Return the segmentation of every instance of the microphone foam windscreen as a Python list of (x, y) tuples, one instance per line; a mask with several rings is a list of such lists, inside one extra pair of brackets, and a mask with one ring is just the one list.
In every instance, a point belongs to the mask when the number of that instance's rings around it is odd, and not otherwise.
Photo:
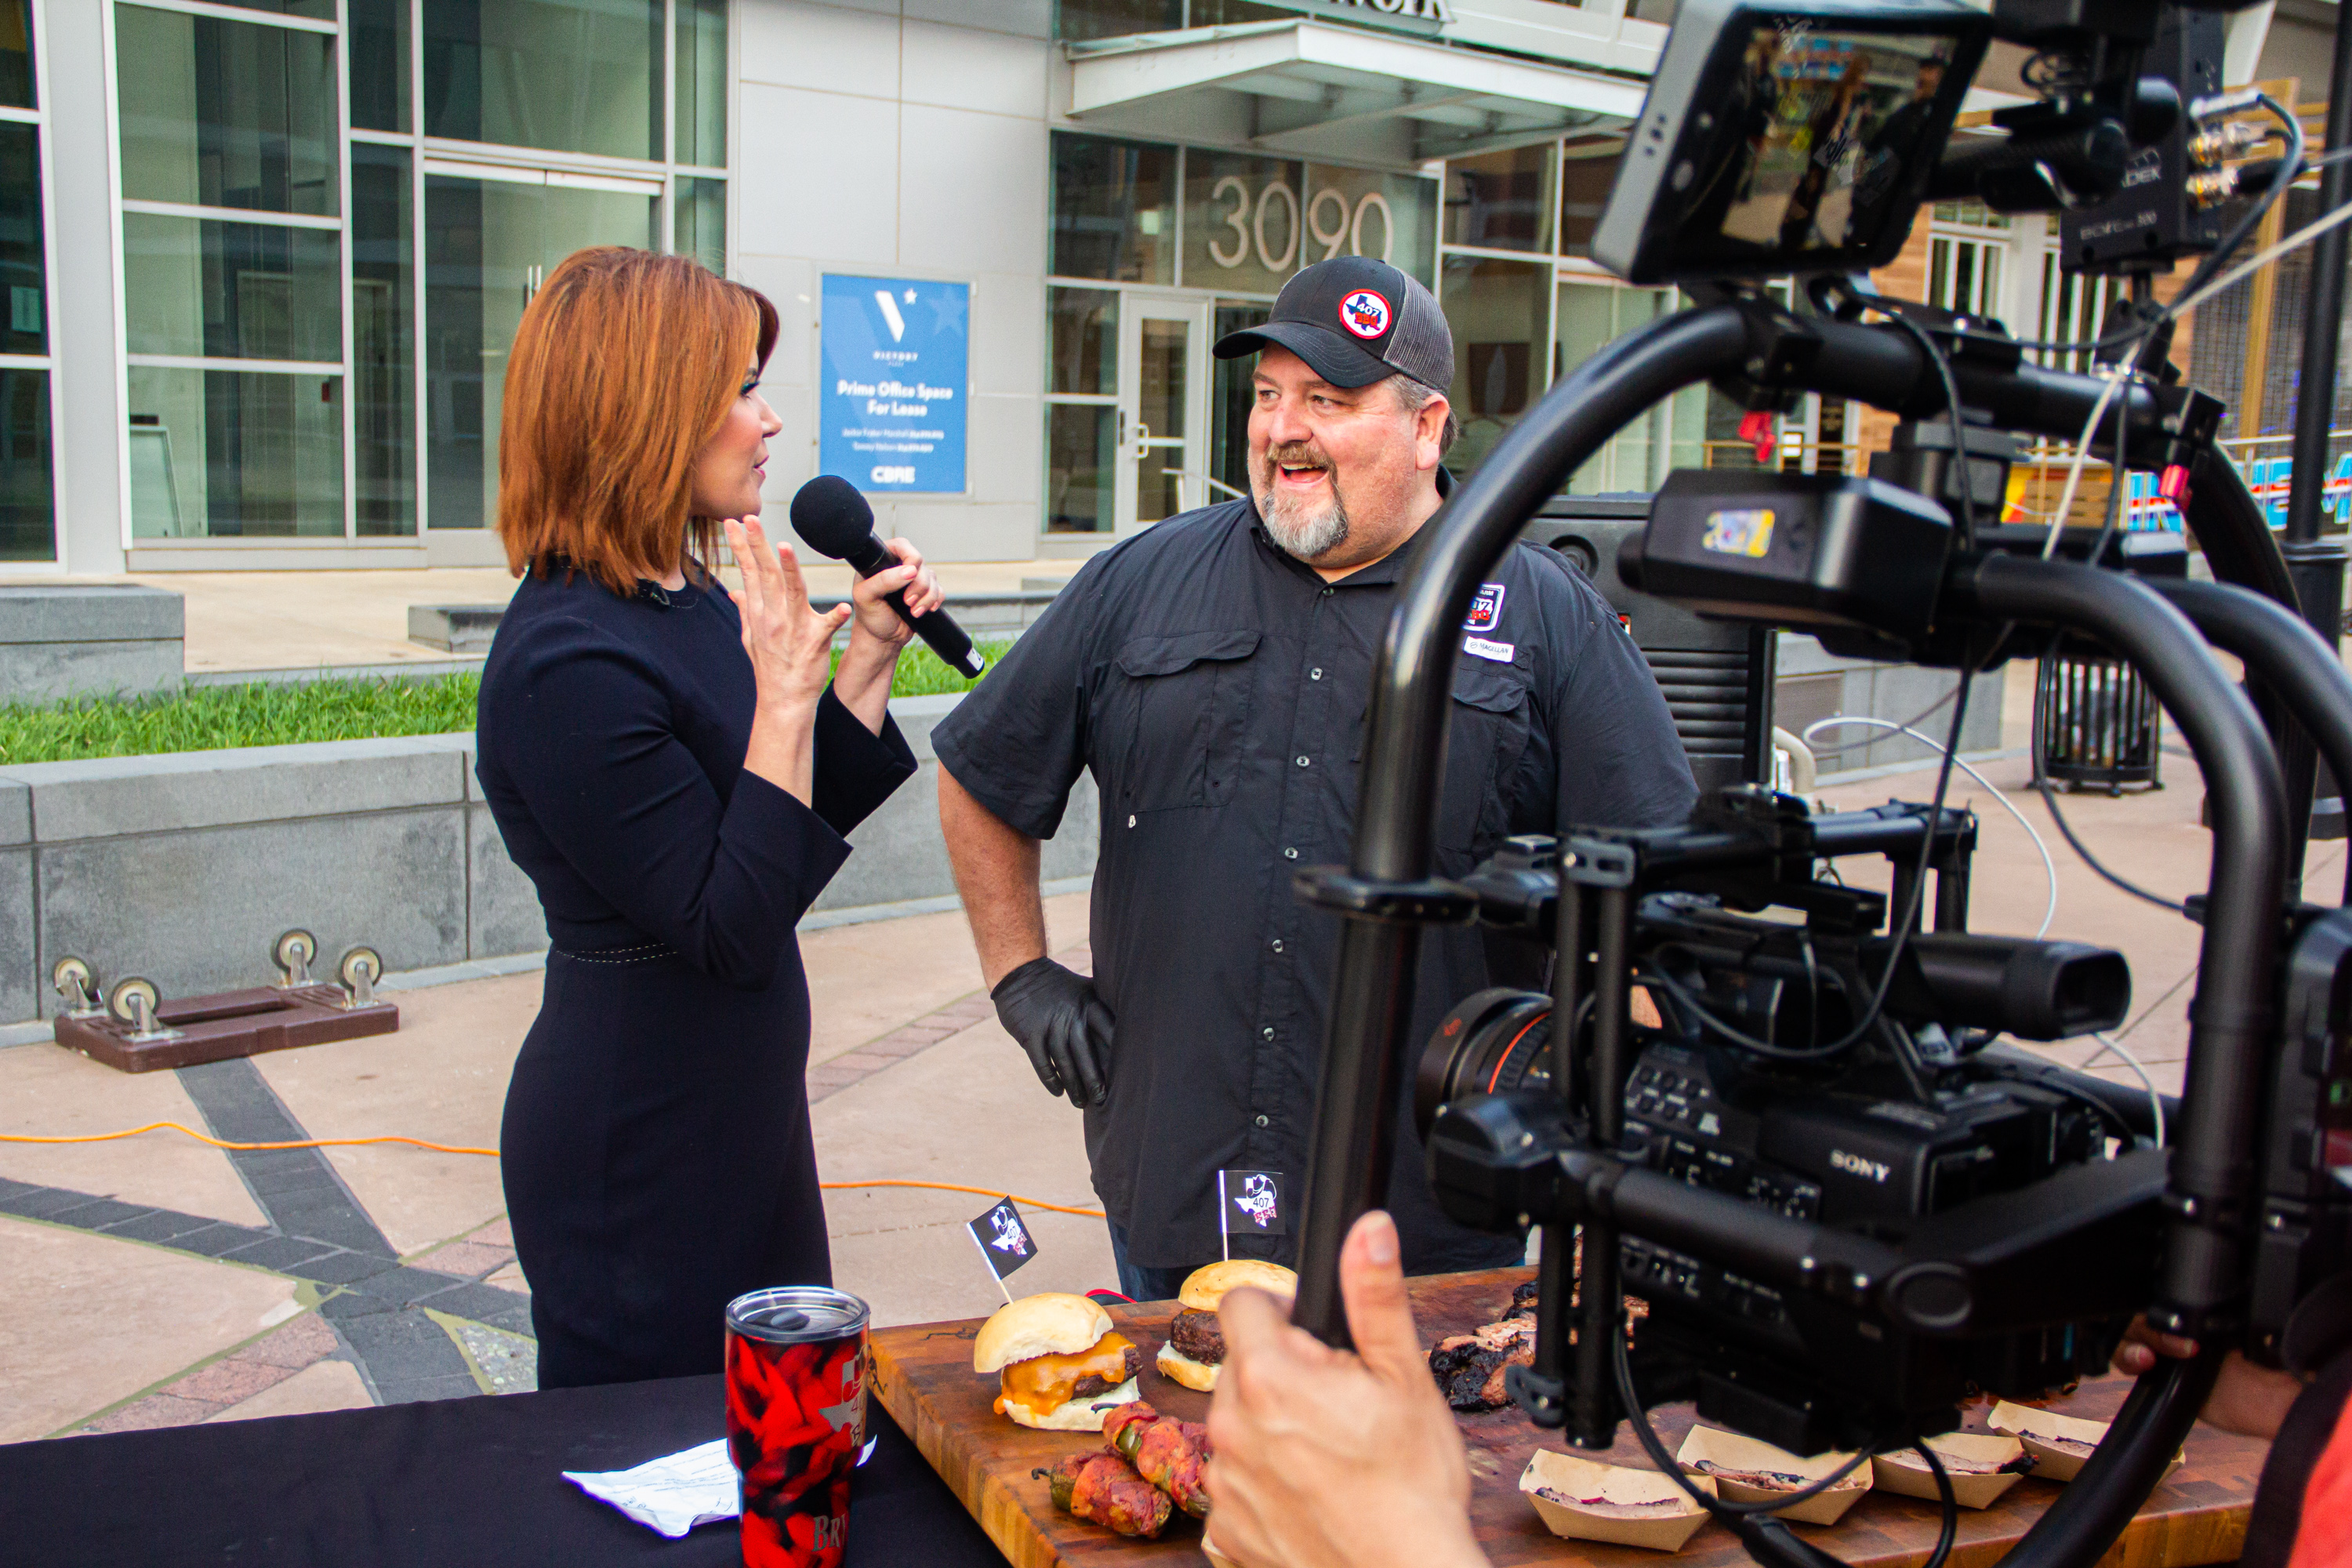
[(874, 516), (870, 505), (854, 486), (836, 475), (820, 475), (802, 486), (790, 503), (790, 521), (795, 531), (813, 549), (830, 558), (843, 559), (873, 534)]

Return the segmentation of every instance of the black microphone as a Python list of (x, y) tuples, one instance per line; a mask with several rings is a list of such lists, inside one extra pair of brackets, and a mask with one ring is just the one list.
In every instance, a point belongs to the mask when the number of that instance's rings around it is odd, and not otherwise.
[[(845, 562), (862, 576), (870, 578), (900, 563), (874, 533), (874, 516), (868, 502), (853, 485), (837, 476), (821, 475), (801, 487), (790, 504), (791, 525), (807, 545), (823, 555)], [(988, 661), (975, 650), (970, 638), (942, 608), (918, 617), (908, 613), (902, 590), (887, 594), (885, 599), (944, 662), (969, 679), (978, 679)]]

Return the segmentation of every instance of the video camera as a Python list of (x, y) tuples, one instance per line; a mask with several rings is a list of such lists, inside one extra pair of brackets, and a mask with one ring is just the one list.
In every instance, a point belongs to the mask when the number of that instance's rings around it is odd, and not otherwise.
[[(2352, 676), (2304, 620), (2262, 511), (2214, 441), (2223, 409), (2162, 363), (2170, 316), (2152, 300), (2151, 270), (2202, 252), (2201, 282), (2299, 171), (2301, 132), (2282, 111), (2284, 158), (2232, 164), (2263, 138), (2231, 127), (2254, 97), (2218, 93), (2221, 9), (2108, 0), (1997, 0), (1990, 16), (1951, 0), (1685, 0), (1595, 237), (1594, 256), (1634, 282), (1678, 282), (1699, 301), (1607, 347), (1555, 385), (1434, 518), (1402, 587), (1374, 681), (1352, 863), (1298, 873), (1300, 896), (1345, 917), (1308, 1174), (1296, 1321), (1345, 1343), (1336, 1263), (1347, 1227), (1386, 1190), (1396, 1102), (1409, 1071), (1437, 1199), (1458, 1222), (1505, 1234), (1543, 1230), (1537, 1360), (1507, 1381), (1529, 1417), (1596, 1448), (1647, 1404), (1694, 1396), (1703, 1415), (1797, 1451), (1897, 1446), (1950, 1427), (1972, 1394), (2034, 1398), (2103, 1368), (2134, 1314), (2204, 1347), (2141, 1378), (2097, 1454), (2019, 1548), (2019, 1563), (2092, 1563), (2158, 1479), (2233, 1347), (2269, 1363), (2305, 1367), (2352, 1341), (2352, 913), (2297, 898), (2315, 752), (2352, 779)], [(2080, 943), (1988, 936), (1967, 930), (1974, 820), (1942, 801), (1824, 815), (1753, 783), (1717, 791), (1683, 825), (1516, 839), (1460, 882), (1432, 875), (1452, 663), (1473, 595), (1528, 519), (1611, 437), (1676, 391), (1701, 382), (1763, 412), (1814, 393), (1887, 408), (1903, 421), (1867, 476), (1690, 470), (1670, 476), (1618, 566), (1628, 585), (1710, 616), (1804, 628), (1836, 651), (1954, 669), (1961, 679), (2086, 637), (2138, 669), (2203, 771), (2211, 837), (2185, 1083), (2179, 1101), (2125, 1089), (2000, 1041), (2066, 1039), (2116, 1026), (2131, 995), (2122, 955)], [(1856, 274), (1891, 259), (1927, 199), (2062, 212), (2071, 265), (2131, 274), (2134, 300), (2101, 341), (2111, 378), (2046, 369), (1997, 322), (1875, 297)], [(2109, 529), (2086, 551), (2056, 549), (2056, 531), (1986, 525), (2021, 436), (2087, 443), (2118, 468), (2158, 472), (2214, 570), (2214, 584), (2136, 570)], [(1551, 943), (1552, 988), (1462, 998), (1427, 1043), (1405, 1039), (1420, 927), (1466, 921)], [(2026, 46), (2037, 100), (1999, 112), (1990, 133), (1949, 146), (1961, 98), (1994, 38)], [(1763, 1515), (1730, 1519), (1759, 1561), (1831, 1563)], [(1890, 892), (1850, 887), (1839, 863), (1885, 858)], [(1805, 285), (1792, 303), (1757, 286), (1782, 276)], [(2244, 661), (2243, 688), (2212, 657), (2217, 647)]]

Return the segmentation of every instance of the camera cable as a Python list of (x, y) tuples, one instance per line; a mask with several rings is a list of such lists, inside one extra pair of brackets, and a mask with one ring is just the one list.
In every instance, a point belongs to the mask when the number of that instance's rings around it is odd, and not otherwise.
[[(1993, 797), (2025, 831), (2038, 851), (2044, 868), (2047, 886), (2046, 909), (2035, 933), (2036, 941), (2043, 938), (2053, 922), (2059, 900), (2058, 882), (2053, 860), (2046, 843), (2031, 822), (2002, 791), (1964, 759), (1954, 758), (1958, 766)], [(1809, 746), (1816, 731), (1839, 727), (1862, 727), (1895, 731), (1941, 752), (1943, 744), (1910, 725), (1868, 716), (1835, 716), (1809, 723), (1800, 736)], [(1830, 750), (1842, 751), (1851, 747), (1837, 747)]]

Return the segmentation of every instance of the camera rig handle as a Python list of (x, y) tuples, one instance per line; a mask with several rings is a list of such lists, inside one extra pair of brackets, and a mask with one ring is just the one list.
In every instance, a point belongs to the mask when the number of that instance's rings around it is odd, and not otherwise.
[[(1433, 877), (1434, 802), (1444, 764), (1445, 711), (1458, 634), (1475, 592), (1538, 506), (1620, 429), (1677, 389), (1709, 379), (1772, 395), (1814, 391), (1916, 416), (1941, 410), (1941, 383), (1922, 348), (1897, 329), (1807, 318), (1753, 297), (1723, 300), (1670, 316), (1607, 347), (1552, 388), (1438, 513), (1403, 584), (1375, 668), (1352, 860), (1347, 870), (1301, 871), (1299, 894), (1345, 917), (1310, 1152), (1294, 1321), (1335, 1346), (1349, 1343), (1337, 1270), (1346, 1231), (1388, 1188), (1420, 923), (1466, 917), (1475, 900)], [(2168, 1191), (2169, 1226), (2155, 1321), (2173, 1331), (2212, 1334), (2240, 1308), (2251, 1227), (2246, 1206), (2290, 839), (2279, 759), (2247, 699), (2221, 674), (2188, 617), (2147, 587), (2119, 574), (2060, 563), (1962, 554), (1947, 574), (1944, 613), (1982, 624), (2023, 623), (2085, 630), (2138, 665), (2189, 740), (2211, 791), (2214, 864), (2189, 1049), (2189, 1092)], [(2219, 1374), (2219, 1342), (2194, 1361), (2165, 1363), (2141, 1379), (2099, 1452), (2008, 1560), (2039, 1568), (2089, 1563), (2113, 1541), (2157, 1480)], [(2186, 467), (2223, 493), (2218, 538), (2204, 541), (2222, 572), (2266, 591), (2286, 583), (2274, 544), (2247, 537), (2210, 445), (2220, 405), (2189, 389), (2134, 385), (2122, 392), (2125, 459), (2137, 467)], [(1956, 345), (1951, 365), (1965, 404), (2004, 429), (2076, 438), (2106, 384), (2025, 363), (2012, 344), (1993, 335)], [(1615, 1102), (1622, 1085), (1605, 1075), (1615, 1029), (1598, 1022), (1589, 1091), (1597, 1108)], [(1598, 1214), (1584, 1226), (1587, 1265), (1617, 1256), (1618, 1226)], [(1547, 1342), (1567, 1295), (1548, 1246), (1542, 1306)], [(1789, 1539), (1750, 1542), (1777, 1562), (1826, 1563)], [(2217, 626), (2246, 618), (2198, 605)]]

